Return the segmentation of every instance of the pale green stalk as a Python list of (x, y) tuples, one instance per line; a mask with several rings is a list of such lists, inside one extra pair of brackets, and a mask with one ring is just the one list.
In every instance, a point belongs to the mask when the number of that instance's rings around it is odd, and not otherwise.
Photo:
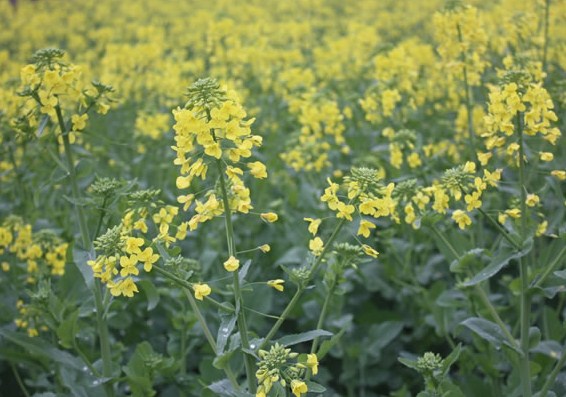
[(315, 274), (336, 238), (346, 221), (346, 219), (341, 219), (337, 225), (323, 248), (321, 253), (316, 260), (303, 283), (301, 283), (291, 300), (286, 307), (281, 315), (261, 343), (260, 348), (264, 348), (271, 340), (279, 329), (301, 297), (309, 282)]
[[(523, 392), (523, 397), (530, 397), (532, 393), (530, 373), (529, 352), (529, 335), (530, 321), (531, 301), (529, 292), (528, 277), (528, 264), (519, 257), (520, 279), (521, 283), (520, 298), (520, 343), (523, 354), (520, 360), (521, 383)], [(525, 174), (525, 166), (524, 157), (525, 155), (523, 129), (521, 119), (521, 114), (517, 112), (517, 129), (519, 141), (519, 181), (521, 218), (520, 233), (522, 244), (525, 240), (527, 231), (526, 219), (527, 221)]]
[[(64, 152), (67, 162), (73, 198), (75, 202), (75, 208), (79, 222), (79, 226), (83, 247), (86, 251), (91, 252), (92, 248), (92, 242), (90, 239), (87, 224), (86, 217), (80, 204), (78, 203), (81, 197), (79, 189), (71, 144), (68, 137), (69, 132), (67, 128), (59, 105), (55, 107), (57, 117), (63, 140)], [(95, 278), (93, 288), (100, 347), (103, 366), (103, 374), (104, 378), (112, 378), (112, 360), (108, 329), (104, 315), (105, 310), (103, 304), (100, 281)], [(106, 381), (103, 386), (108, 397), (114, 396), (114, 390), (112, 384)]]

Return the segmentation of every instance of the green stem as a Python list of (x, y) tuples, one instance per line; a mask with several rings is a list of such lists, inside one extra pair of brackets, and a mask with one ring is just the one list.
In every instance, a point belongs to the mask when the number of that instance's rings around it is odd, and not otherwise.
[(566, 253), (566, 246), (564, 246), (555, 258), (550, 265), (548, 265), (543, 273), (533, 286), (535, 288), (540, 286), (551, 273), (560, 262), (562, 258)]
[(25, 396), (26, 397), (30, 397), (30, 394), (22, 380), (16, 367), (12, 362), (10, 362), (10, 366), (14, 374), (14, 376), (22, 392)]
[(485, 212), (480, 208), (478, 208), (478, 210), (500, 233), (515, 249), (520, 250), (522, 249), (521, 245), (515, 241), (507, 231), (495, 220), (488, 214)]
[(184, 288), (182, 290), (190, 304), (191, 308), (196, 316), (202, 328), (206, 338), (209, 344), (213, 350), (216, 355), (217, 351), (217, 346), (214, 338), (197, 304), (195, 299), (191, 293)]
[[(226, 235), (228, 250), (228, 255), (236, 257), (236, 252), (234, 240), (234, 235), (231, 212), (223, 169), (221, 161), (217, 160), (224, 212)], [(233, 274), (233, 285), (235, 298), (237, 317), (237, 324), (241, 340), (242, 348), (246, 350), (250, 350), (250, 346), (248, 334), (248, 328), (245, 313), (243, 309), (244, 305), (243, 297), (240, 288), (239, 274), (236, 270)], [(255, 393), (256, 389), (255, 376), (255, 363), (253, 357), (244, 351), (244, 361), (249, 390), (250, 392)]]
[[(151, 268), (155, 270), (166, 278), (182, 287), (194, 292), (194, 288), (193, 288), (192, 284), (178, 277), (172, 273), (156, 265)], [(226, 312), (234, 312), (233, 308), (225, 305), (208, 296), (207, 295), (204, 299), (209, 303), (217, 307), (217, 308)]]
[(325, 245), (321, 253), (313, 265), (306, 278), (299, 287), (279, 318), (270, 330), (262, 342), (259, 348), (263, 349), (271, 340), (279, 329), (282, 324), (286, 319), (297, 303), (305, 290), (308, 283), (312, 278), (323, 261), (324, 258), (346, 221), (346, 219), (341, 219), (335, 228)]
[(100, 214), (94, 234), (95, 238), (99, 235), (101, 229), (104, 216), (106, 212), (106, 209), (108, 197), (106, 196), (105, 196), (102, 203), (101, 208)]
[[(479, 296), (482, 302), (485, 306), (490, 314), (492, 318), (498, 325), (501, 329), (507, 339), (512, 345), (517, 347), (517, 343), (507, 328), (506, 324), (502, 320), (497, 311), (489, 299), (484, 289), (479, 285), (474, 285), (475, 289)], [(443, 242), (450, 250), (456, 259), (462, 258), (455, 248), (441, 232), (433, 225), (431, 228), (433, 231)]]
[[(461, 51), (461, 60), (463, 64), (463, 78), (465, 93), (465, 97), (467, 113), (468, 129), (470, 145), (474, 156), (476, 152), (475, 145), (475, 135), (473, 123), (473, 113), (472, 100), (470, 90), (467, 67), (467, 57), (465, 51)], [(457, 30), (459, 43), (463, 45), (463, 39), (460, 25), (457, 23)]]
[[(64, 153), (67, 161), (71, 187), (73, 198), (75, 201), (75, 208), (78, 218), (81, 237), (84, 249), (89, 252), (92, 250), (92, 243), (90, 239), (85, 215), (83, 209), (79, 204), (80, 196), (73, 154), (69, 138), (69, 132), (66, 127), (60, 107), (58, 104), (55, 108), (59, 126), (62, 136), (64, 148)], [(95, 278), (93, 285), (97, 324), (102, 362), (103, 362), (103, 376), (106, 378), (112, 378), (112, 361), (109, 338), (108, 328), (104, 316), (104, 307), (102, 297), (100, 281)], [(114, 392), (113, 387), (111, 383), (105, 381), (104, 386), (107, 397), (114, 397)]]
[[(331, 286), (329, 286), (323, 305), (321, 313), (320, 313), (316, 328), (318, 330), (322, 329), (327, 315), (330, 301), (333, 295), (336, 284), (335, 282), (332, 282)], [(318, 347), (319, 339), (318, 337), (315, 337), (312, 344), (310, 353), (312, 354), (316, 353)]]
[[(523, 397), (530, 397), (532, 393), (530, 373), (529, 354), (529, 336), (530, 318), (531, 302), (530, 295), (528, 291), (528, 264), (519, 257), (520, 279), (521, 283), (520, 298), (520, 344), (523, 355), (520, 359), (520, 364), (521, 382), (523, 393)], [(521, 114), (517, 113), (516, 119), (519, 142), (519, 181), (521, 216), (521, 225), (520, 235), (523, 244), (525, 240), (527, 231), (526, 229), (527, 211), (526, 207), (525, 172), (524, 156), (525, 156), (523, 131), (521, 120)]]
[(566, 362), (566, 349), (564, 349), (559, 360), (556, 364), (551, 373), (547, 378), (540, 392), (540, 397), (546, 397), (547, 394), (550, 388), (554, 383), (557, 376), (562, 368)]

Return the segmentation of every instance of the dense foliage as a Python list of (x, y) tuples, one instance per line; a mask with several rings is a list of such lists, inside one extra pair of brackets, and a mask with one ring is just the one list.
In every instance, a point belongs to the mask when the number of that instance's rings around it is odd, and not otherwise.
[(49, 0), (0, 2), (0, 340), (0, 396), (222, 396), (229, 397), (306, 396), (534, 396), (566, 396), (566, 331), (564, 327), (566, 270), (566, 146), (561, 135), (566, 114), (566, 3), (562, 1), (364, 1), (247, 1), (187, 2), (86, 0), (76, 2)]

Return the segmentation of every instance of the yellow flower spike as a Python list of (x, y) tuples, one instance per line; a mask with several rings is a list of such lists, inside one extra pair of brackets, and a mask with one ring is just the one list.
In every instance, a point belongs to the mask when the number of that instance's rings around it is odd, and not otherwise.
[(316, 238), (310, 240), (309, 243), (309, 248), (315, 256), (319, 256), (322, 252), (324, 248), (324, 244), (321, 238), (319, 237), (314, 237)]
[(302, 381), (297, 379), (293, 379), (290, 384), (292, 392), (296, 397), (301, 397), (302, 394), (306, 394), (308, 392), (308, 388), (305, 382)]
[(249, 168), (251, 173), (254, 177), (258, 179), (262, 179), (267, 178), (267, 173), (266, 166), (262, 163), (258, 161), (254, 162), (252, 162), (247, 164), (248, 168)]
[(314, 237), (318, 231), (318, 229), (321, 223), (321, 219), (305, 218), (303, 220), (309, 222), (308, 230)]
[(307, 354), (307, 359), (306, 364), (311, 370), (313, 375), (317, 375), (318, 371), (318, 365), (319, 363), (316, 354)]
[(535, 194), (528, 194), (526, 198), (526, 202), (527, 206), (532, 207), (537, 206), (535, 205), (539, 204), (540, 200), (539, 196)]
[(236, 271), (239, 267), (240, 264), (238, 258), (237, 260), (234, 256), (230, 256), (230, 258), (224, 262), (224, 267), (227, 271), (232, 272)]
[(268, 213), (261, 213), (260, 216), (261, 218), (270, 223), (273, 223), (277, 221), (278, 220), (278, 216), (276, 213), (270, 212)]
[(374, 249), (368, 245), (364, 244), (363, 243), (362, 248), (365, 254), (374, 258), (376, 258), (379, 256), (379, 252)]
[(270, 251), (271, 249), (270, 245), (268, 244), (264, 244), (258, 247), (263, 253), (266, 253)]
[(194, 295), (197, 300), (202, 300), (211, 293), (211, 289), (208, 284), (202, 283), (196, 283), (198, 284), (193, 284), (194, 291)]
[(375, 224), (369, 221), (365, 220), (361, 220), (360, 223), (359, 228), (357, 232), (357, 235), (361, 235), (366, 238), (370, 237), (371, 230), (376, 228)]
[(283, 292), (284, 290), (284, 280), (280, 279), (274, 279), (276, 280), (271, 280), (267, 281), (267, 285), (275, 289), (280, 292)]
[(452, 219), (457, 223), (460, 229), (464, 230), (467, 226), (471, 225), (472, 222), (468, 215), (467, 215), (465, 211), (459, 210), (455, 210), (452, 215)]

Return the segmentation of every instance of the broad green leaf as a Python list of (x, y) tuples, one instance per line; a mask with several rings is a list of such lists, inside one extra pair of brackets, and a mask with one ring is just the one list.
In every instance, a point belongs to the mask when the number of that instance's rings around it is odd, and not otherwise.
[(305, 382), (307, 385), (309, 394), (310, 393), (324, 393), (326, 390), (327, 389), (323, 386), (317, 383), (311, 381), (307, 381)]
[(57, 329), (56, 332), (59, 339), (59, 342), (63, 347), (68, 349), (72, 347), (74, 339), (76, 336), (76, 330), (77, 322), (79, 315), (79, 309), (77, 309), (65, 317)]
[(556, 341), (550, 340), (540, 341), (540, 343), (529, 351), (533, 353), (538, 353), (543, 354), (556, 360), (560, 359), (563, 353), (563, 348), (561, 344)]
[(492, 259), (490, 264), (469, 280), (461, 284), (464, 286), (473, 286), (496, 275), (501, 270), (512, 260), (520, 258), (528, 254), (533, 249), (532, 238), (522, 250), (518, 251), (511, 247), (505, 246), (502, 247), (497, 255)]
[(234, 330), (237, 318), (235, 314), (233, 315), (221, 314), (222, 321), (218, 330), (217, 339), (216, 344), (217, 342), (217, 348), (216, 355), (223, 355), (225, 347), (227, 343), (228, 339)]
[(287, 335), (275, 341), (280, 344), (286, 346), (290, 346), (315, 339), (315, 338), (325, 336), (330, 336), (334, 335), (330, 332), (325, 330), (312, 330), (303, 333)]
[(364, 351), (371, 356), (377, 357), (381, 354), (381, 350), (400, 334), (403, 328), (403, 323), (396, 321), (387, 321), (380, 324), (375, 325), (370, 328), (369, 335), (369, 341), (364, 348)]
[(485, 250), (480, 248), (475, 248), (462, 254), (460, 258), (453, 261), (450, 266), (450, 271), (457, 273), (461, 273), (465, 272), (476, 262), (481, 258)]
[(234, 390), (233, 386), (228, 379), (224, 379), (211, 384), (206, 388), (214, 392), (217, 396), (226, 397), (253, 397), (253, 395), (247, 392), (239, 391)]
[(398, 361), (409, 368), (419, 371), (419, 369), (417, 365), (417, 361), (415, 360), (400, 357), (399, 356)]
[(141, 280), (137, 282), (146, 296), (147, 300), (147, 310), (150, 311), (156, 307), (159, 302), (160, 298), (159, 294), (157, 290), (152, 282), (148, 280)]
[(488, 342), (499, 350), (503, 344), (511, 348), (521, 355), (521, 351), (515, 344), (511, 344), (505, 337), (503, 332), (497, 324), (482, 318), (473, 317), (467, 319), (460, 323), (461, 325), (466, 327)]
[(346, 330), (346, 327), (343, 327), (340, 331), (329, 339), (322, 342), (319, 349), (317, 353), (317, 358), (320, 360), (338, 343), (344, 334)]

